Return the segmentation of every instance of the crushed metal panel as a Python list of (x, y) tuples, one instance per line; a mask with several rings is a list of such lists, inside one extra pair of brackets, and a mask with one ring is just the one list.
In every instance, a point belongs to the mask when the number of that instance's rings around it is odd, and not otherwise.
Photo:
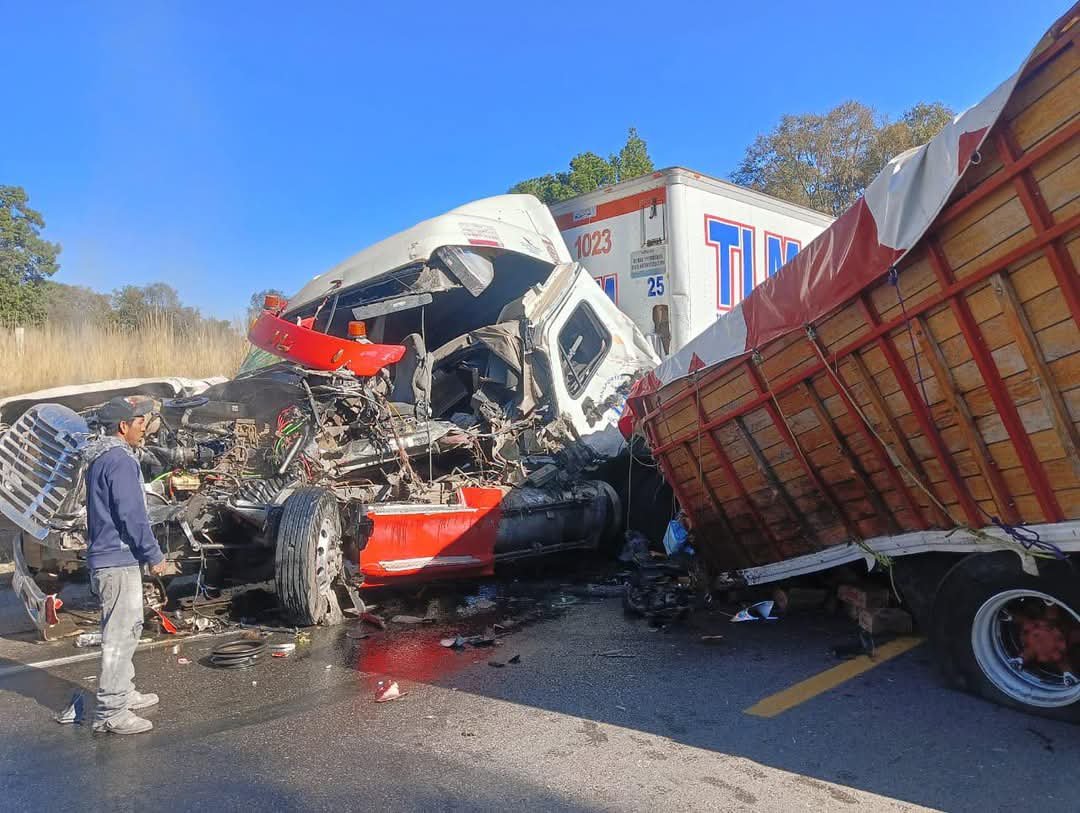
[(365, 579), (364, 586), (370, 587), (411, 578), (448, 574), (490, 575), (493, 571), (503, 488), (462, 487), (460, 491), (460, 504), (451, 506), (433, 505), (370, 505), (366, 515), (372, 526), (366, 544), (360, 554), (359, 568)]

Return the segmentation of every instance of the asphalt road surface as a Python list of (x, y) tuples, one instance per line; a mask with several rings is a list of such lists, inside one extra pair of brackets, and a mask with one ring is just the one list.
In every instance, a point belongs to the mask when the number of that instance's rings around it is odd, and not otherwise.
[[(20, 665), (87, 654), (68, 643), (32, 644), (6, 581), (0, 586), (0, 809), (426, 810), (916, 810), (925, 807), (954, 811), (1077, 810), (1078, 728), (1007, 711), (942, 687), (921, 644), (769, 719), (744, 713), (759, 701), (839, 664), (830, 647), (850, 637), (850, 621), (814, 614), (736, 625), (718, 613), (699, 615), (688, 625), (652, 631), (644, 621), (624, 618), (619, 599), (568, 599), (559, 593), (541, 595), (539, 602), (505, 602), (476, 617), (378, 632), (357, 622), (315, 632), (289, 659), (265, 659), (249, 670), (223, 671), (202, 663), (215, 639), (149, 648), (136, 654), (138, 685), (161, 695), (163, 703), (145, 713), (156, 725), (151, 733), (128, 738), (91, 734), (88, 726), (59, 726), (51, 718), (76, 690), (94, 691), (95, 659), (25, 670)], [(497, 648), (452, 650), (438, 644), (447, 635), (472, 632), (530, 607), (542, 617), (501, 638)], [(383, 677), (396, 679), (405, 695), (392, 703), (373, 703), (374, 685)], [(704, 634), (722, 634), (720, 641), (702, 642)], [(492, 667), (516, 654), (521, 662)]]

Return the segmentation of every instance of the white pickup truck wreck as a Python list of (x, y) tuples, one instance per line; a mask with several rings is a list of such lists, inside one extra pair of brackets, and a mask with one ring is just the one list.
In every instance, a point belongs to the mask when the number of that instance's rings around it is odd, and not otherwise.
[[(287, 303), (272, 297), (248, 334), (254, 346), (236, 378), (166, 397), (149, 385), (119, 387), (125, 393), (147, 391), (161, 399), (159, 424), (140, 449), (152, 526), (177, 574), (197, 575), (196, 594), (237, 584), (272, 580), (283, 608), (297, 624), (314, 624), (340, 616), (335, 587), (344, 587), (359, 605), (361, 588), (418, 580), (488, 574), (497, 561), (594, 546), (620, 530), (619, 496), (594, 471), (626, 449), (617, 422), (632, 384), (659, 362), (646, 339), (579, 264), (571, 262), (550, 212), (532, 196), (508, 195), (475, 202), (420, 224), (366, 249), (310, 282)], [(55, 398), (20, 397), (0, 403), (0, 511), (16, 528), (17, 586), (44, 635), (55, 620), (56, 598), (38, 589), (34, 573), (60, 574), (79, 567), (86, 544), (81, 448), (98, 429), (95, 408), (119, 392), (114, 381)], [(151, 607), (168, 599), (149, 585)]]

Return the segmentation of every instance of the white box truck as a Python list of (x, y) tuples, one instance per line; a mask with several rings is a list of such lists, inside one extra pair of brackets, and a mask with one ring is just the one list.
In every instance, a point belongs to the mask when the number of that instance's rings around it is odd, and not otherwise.
[(754, 286), (773, 274), (833, 221), (821, 213), (680, 167), (673, 167), (563, 201), (550, 207), (573, 259), (582, 262), (620, 309), (631, 317), (663, 357), (675, 352), (722, 314), (733, 309)]

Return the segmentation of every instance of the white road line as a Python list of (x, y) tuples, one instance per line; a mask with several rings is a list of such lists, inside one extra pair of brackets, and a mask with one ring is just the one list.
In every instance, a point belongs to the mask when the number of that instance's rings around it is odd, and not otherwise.
[[(94, 651), (29, 663), (16, 665), (0, 668), (0, 679), (35, 669), (43, 669), (97, 659), (101, 656), (100, 648), (96, 647)], [(177, 644), (214, 637), (225, 636), (234, 633), (199, 633), (179, 638), (168, 638), (140, 645), (136, 651), (143, 651), (167, 645)]]

